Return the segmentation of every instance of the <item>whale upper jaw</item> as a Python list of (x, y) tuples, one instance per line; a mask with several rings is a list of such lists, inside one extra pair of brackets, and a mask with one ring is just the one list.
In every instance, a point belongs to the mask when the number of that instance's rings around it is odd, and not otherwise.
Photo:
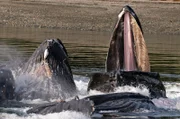
[(68, 55), (66, 50), (64, 46), (60, 40), (58, 39), (49, 39), (51, 40), (46, 40), (47, 47), (48, 48), (44, 49), (44, 59), (45, 63), (47, 63), (49, 67), (50, 71), (51, 69), (53, 73), (60, 72), (63, 70), (67, 70), (65, 71), (72, 75), (71, 69), (69, 65), (68, 59)]
[(23, 79), (19, 78), (19, 81), (24, 80), (22, 81), (26, 80), (26, 87), (21, 87), (29, 90), (24, 91), (26, 92), (17, 91), (18, 93), (20, 92), (20, 99), (38, 99), (38, 98), (46, 100), (57, 98), (64, 99), (68, 98), (75, 95), (77, 92), (76, 86), (74, 81), (73, 78), (72, 72), (68, 61), (68, 55), (66, 50), (62, 42), (58, 39), (48, 39), (43, 42), (40, 45), (35, 51), (29, 59), (28, 61), (22, 69), (22, 73), (19, 75), (23, 74), (27, 75), (27, 79)]
[(29, 59), (28, 61), (22, 69), (22, 72), (28, 74), (39, 74), (36, 76), (45, 76), (51, 79), (53, 75), (56, 75), (61, 74), (64, 72), (65, 72), (70, 76), (72, 77), (72, 73), (68, 60), (68, 55), (66, 50), (61, 40), (57, 39), (48, 39), (41, 43), (40, 45), (35, 51)]
[(110, 43), (110, 45), (106, 61), (106, 70), (107, 72), (118, 71), (122, 70), (125, 71), (144, 71), (149, 72), (150, 70), (150, 65), (149, 60), (148, 53), (143, 35), (141, 24), (136, 14), (131, 7), (127, 6), (125, 6), (121, 11), (118, 16), (118, 19), (113, 31)]

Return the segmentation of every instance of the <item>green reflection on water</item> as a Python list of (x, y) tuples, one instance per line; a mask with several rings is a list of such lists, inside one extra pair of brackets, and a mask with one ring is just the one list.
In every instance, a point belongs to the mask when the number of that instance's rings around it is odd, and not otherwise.
[[(52, 36), (60, 37), (66, 48), (68, 52), (69, 56), (70, 64), (72, 68), (74, 73), (83, 75), (92, 73), (93, 72), (104, 71), (106, 55), (108, 50), (109, 44), (110, 33), (95, 32), (75, 31), (63, 31), (43, 29), (28, 30), (18, 29), (13, 30), (13, 29), (4, 30), (2, 34), (0, 34), (0, 65), (7, 61), (21, 56), (22, 58), (27, 59), (34, 51), (44, 39), (49, 38), (53, 38)], [(172, 37), (168, 36), (168, 37), (155, 36), (151, 35), (150, 36), (146, 35), (145, 37), (150, 59), (151, 67), (151, 71), (160, 73), (165, 74), (174, 74), (179, 76), (180, 72), (180, 52), (179, 54), (180, 46), (180, 41), (178, 40), (180, 36)], [(176, 79), (178, 82), (180, 77), (176, 77)], [(173, 80), (171, 77), (167, 80)], [(9, 34), (8, 30), (12, 31)], [(31, 35), (29, 37), (29, 31)], [(168, 78), (163, 78), (165, 80)], [(13, 32), (16, 31), (16, 34)], [(11, 56), (11, 58), (8, 57)]]
[(180, 74), (180, 56), (175, 55), (171, 54), (165, 54), (153, 53), (149, 53), (149, 54), (151, 61), (150, 60), (152, 71), (157, 72), (165, 73), (174, 74)]

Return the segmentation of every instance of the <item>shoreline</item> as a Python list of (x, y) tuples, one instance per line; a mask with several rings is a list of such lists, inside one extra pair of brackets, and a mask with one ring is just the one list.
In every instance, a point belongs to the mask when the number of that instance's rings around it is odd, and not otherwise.
[(0, 0), (0, 27), (21, 27), (40, 28), (63, 29), (72, 30), (95, 31), (102, 31), (110, 32), (112, 31), (117, 19), (117, 15), (124, 5), (130, 5), (134, 10), (138, 16), (145, 34), (173, 34), (180, 35), (180, 14), (179, 16), (180, 8), (180, 2), (168, 2), (164, 1), (160, 2), (152, 1), (153, 2), (146, 0), (140, 1), (126, 0), (122, 1), (114, 0), (115, 1), (107, 0), (75, 0), (77, 1), (71, 0), (52, 0), (51, 2), (48, 0)]

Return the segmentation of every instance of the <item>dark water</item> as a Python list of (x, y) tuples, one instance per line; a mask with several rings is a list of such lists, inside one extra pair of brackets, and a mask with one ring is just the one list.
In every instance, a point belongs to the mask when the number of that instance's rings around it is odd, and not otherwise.
[[(22, 61), (26, 61), (43, 40), (51, 38), (57, 38), (61, 39), (65, 46), (68, 52), (70, 60), (70, 64), (72, 68), (74, 74), (78, 74), (80, 75), (87, 76), (92, 73), (97, 72), (104, 72), (104, 64), (106, 57), (109, 45), (109, 41), (111, 34), (110, 32), (103, 32), (81, 31), (71, 31), (55, 29), (46, 29), (24, 28), (25, 29), (19, 28), (6, 28), (0, 28), (0, 66), (11, 64), (16, 64)], [(156, 72), (160, 72), (162, 81), (173, 82), (180, 82), (180, 35), (146, 35), (145, 33), (145, 38), (149, 53), (151, 66), (151, 71)], [(173, 118), (174, 117), (169, 117), (165, 119)], [(161, 118), (164, 119), (166, 118)]]
[[(86, 75), (87, 74), (95, 72), (104, 71), (104, 64), (106, 57), (109, 45), (109, 41), (111, 34), (110, 32), (102, 32), (80, 31), (70, 31), (54, 29), (42, 29), (28, 28), (30, 29), (24, 28), (25, 29), (19, 28), (9, 28), (1, 28), (0, 31), (0, 62), (1, 65), (10, 60), (15, 61), (13, 60), (22, 57), (26, 59), (29, 57), (44, 39), (55, 38), (60, 38), (65, 45), (69, 54), (70, 62), (74, 73)], [(180, 36), (176, 35), (145, 35), (145, 38), (149, 53), (151, 66), (151, 71), (156, 72), (161, 72), (162, 76), (168, 78), (169, 76), (171, 80), (175, 81), (180, 81), (180, 41)]]

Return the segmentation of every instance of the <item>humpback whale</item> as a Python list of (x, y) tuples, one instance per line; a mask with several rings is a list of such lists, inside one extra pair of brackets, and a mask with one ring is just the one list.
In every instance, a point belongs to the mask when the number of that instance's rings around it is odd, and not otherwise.
[(148, 51), (146, 45), (143, 35), (143, 32), (142, 27), (140, 21), (137, 16), (133, 9), (129, 6), (125, 6), (121, 11), (118, 16), (118, 19), (114, 29), (112, 35), (110, 42), (110, 45), (105, 64), (105, 73), (97, 73), (93, 74), (91, 79), (88, 85), (88, 90), (98, 90), (104, 92), (113, 92), (117, 86), (123, 86), (127, 85), (134, 86), (140, 86), (140, 85), (144, 86), (148, 88), (150, 93), (150, 97), (153, 98), (166, 97), (166, 93), (165, 88), (160, 79), (160, 77), (158, 73), (154, 72), (150, 72), (150, 64), (148, 55)]
[(11, 71), (7, 69), (0, 69), (0, 102), (5, 100), (9, 100), (13, 99), (15, 95), (14, 91), (15, 89), (15, 85), (14, 78)]
[[(153, 98), (166, 97), (165, 89), (161, 81), (158, 73), (150, 72), (150, 65), (146, 45), (143, 37), (143, 33), (141, 25), (139, 20), (132, 8), (128, 6), (124, 6), (122, 10), (118, 16), (118, 21), (115, 27), (111, 40), (106, 62), (106, 66), (105, 73), (94, 73), (88, 85), (88, 90), (99, 90), (103, 92), (108, 92), (107, 94), (90, 96), (80, 99), (77, 97), (74, 99), (67, 101), (53, 102), (49, 103), (32, 105), (26, 104), (21, 104), (17, 105), (11, 104), (11, 107), (17, 107), (20, 105), (22, 106), (33, 107), (26, 112), (28, 113), (33, 113), (44, 114), (56, 112), (60, 112), (64, 110), (69, 110), (78, 111), (90, 115), (94, 113), (103, 113), (103, 111), (115, 111), (124, 113), (136, 111), (144, 109), (156, 111), (158, 109), (151, 100)], [(67, 60), (67, 53), (62, 43), (58, 40), (47, 40), (41, 44), (39, 48), (37, 49), (23, 69), (23, 73), (42, 74), (48, 79), (55, 80), (57, 75), (60, 82), (58, 85), (62, 85), (61, 81), (61, 77), (65, 77), (63, 79), (67, 79), (70, 84), (65, 85), (72, 85), (75, 89), (75, 85), (72, 80), (68, 80), (72, 78), (70, 67)], [(125, 85), (129, 85), (136, 86), (140, 84), (142, 84), (148, 87), (151, 93), (150, 97), (144, 96), (140, 94), (136, 93), (130, 93), (126, 92), (122, 93), (108, 93), (113, 92), (116, 87)], [(3, 102), (0, 106), (6, 106), (11, 103)], [(50, 47), (53, 42), (55, 42), (55, 48), (50, 49)], [(62, 74), (62, 70), (67, 72), (63, 73)], [(39, 80), (38, 77), (34, 80)], [(32, 68), (33, 65), (36, 68)], [(58, 51), (60, 52), (58, 55)]]
[[(143, 33), (141, 25), (139, 20), (137, 16), (131, 7), (125, 5), (118, 16), (118, 20), (115, 26), (111, 40), (109, 49), (106, 61), (106, 66), (105, 73), (97, 73), (93, 74), (89, 82), (88, 87), (88, 91), (92, 89), (93, 90), (98, 90), (106, 93), (106, 94), (90, 96), (80, 99), (74, 99), (66, 102), (62, 102), (50, 103), (42, 105), (35, 106), (31, 109), (26, 112), (31, 113), (36, 113), (45, 114), (55, 112), (60, 112), (64, 109), (65, 110), (72, 110), (77, 111), (88, 114), (99, 113), (103, 113), (103, 111), (115, 111), (125, 113), (127, 114), (132, 112), (145, 109), (145, 110), (154, 111), (163, 110), (158, 108), (157, 108), (151, 100), (153, 98), (166, 97), (166, 94), (164, 86), (161, 81), (158, 73), (154, 72), (150, 72), (150, 66), (147, 48), (143, 37)], [(130, 85), (134, 86), (138, 86), (139, 84), (143, 84), (148, 88), (150, 92), (150, 96), (145, 96), (138, 93), (131, 93), (127, 92), (119, 93), (108, 93), (110, 92), (114, 92), (115, 88), (119, 86)]]
[(148, 53), (143, 35), (142, 27), (140, 22), (136, 14), (131, 7), (127, 6), (125, 6), (121, 11), (118, 16), (118, 19), (112, 34), (111, 40), (110, 41), (110, 45), (106, 61), (106, 71), (109, 72), (121, 70), (128, 71), (137, 71), (150, 72), (150, 65), (149, 60)]
[(111, 94), (97, 95), (85, 97), (86, 98), (78, 99), (76, 98), (69, 101), (57, 102), (47, 103), (38, 105), (34, 105), (33, 108), (30, 109), (26, 112), (28, 113), (45, 114), (57, 112), (60, 112), (68, 110), (74, 111), (81, 112), (85, 114), (91, 115), (95, 113), (99, 113), (103, 114), (103, 111), (109, 111), (122, 112), (126, 113), (140, 110), (145, 109), (150, 111), (154, 111), (159, 109), (153, 104), (149, 97), (144, 96), (137, 93), (113, 93)]
[[(76, 87), (74, 82), (72, 73), (68, 60), (68, 55), (66, 50), (61, 40), (57, 39), (48, 39), (43, 42), (40, 45), (35, 51), (29, 59), (24, 65), (21, 69), (21, 71), (18, 78), (17, 78), (16, 82), (24, 82), (25, 86), (18, 87), (16, 90), (19, 99), (36, 99), (38, 98), (46, 100), (50, 99), (55, 98), (65, 99), (75, 95), (76, 93)], [(26, 76), (25, 78), (22, 76)]]

